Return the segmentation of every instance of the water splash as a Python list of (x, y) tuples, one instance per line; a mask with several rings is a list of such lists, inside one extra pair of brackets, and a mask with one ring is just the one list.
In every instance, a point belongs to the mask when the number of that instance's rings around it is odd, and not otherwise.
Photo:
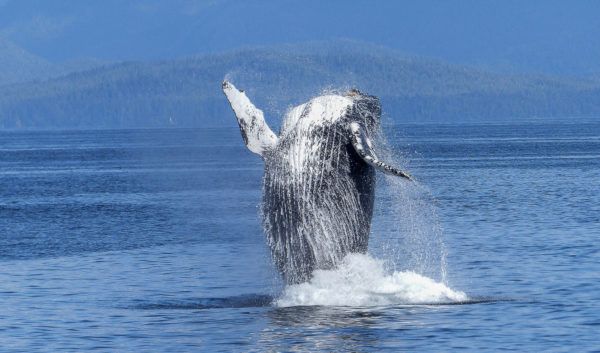
[(443, 284), (411, 271), (404, 271), (400, 272), (387, 270), (384, 261), (376, 259), (368, 255), (358, 254), (351, 254), (346, 256), (338, 268), (333, 270), (319, 270), (315, 271), (311, 280), (305, 283), (287, 286), (282, 294), (274, 303), (278, 307), (309, 305), (352, 306), (377, 306), (405, 304), (436, 304), (466, 302), (468, 298), (465, 293), (453, 290)]
[[(412, 271), (447, 284), (447, 249), (445, 245), (443, 230), (437, 212), (436, 201), (429, 189), (418, 181), (407, 183), (400, 179), (389, 176), (380, 176), (378, 182), (373, 229), (370, 246), (370, 251), (379, 257), (386, 259), (387, 266), (396, 271)], [(413, 171), (410, 156), (393, 150), (385, 135), (380, 134), (376, 137), (379, 154), (385, 159), (409, 171)]]
[[(314, 271), (310, 282), (287, 286), (279, 298), (274, 302), (276, 306), (284, 307), (303, 305), (368, 306), (402, 304), (451, 304), (464, 303), (472, 300), (463, 292), (454, 290), (449, 287), (446, 280), (447, 267), (446, 262), (447, 251), (443, 239), (443, 232), (437, 213), (434, 198), (426, 187), (418, 182), (410, 183), (394, 176), (379, 176), (373, 229), (368, 252), (373, 255), (349, 254), (336, 269)], [(403, 155), (392, 152), (389, 144), (382, 136), (378, 136), (376, 145), (379, 149), (378, 153), (395, 164), (404, 167), (410, 164), (410, 160)]]
[(444, 243), (443, 232), (437, 213), (434, 201), (429, 192), (425, 187), (417, 183), (413, 185), (407, 185), (393, 178), (386, 177), (381, 188), (380, 200), (376, 206), (378, 210), (378, 217), (375, 217), (375, 227), (371, 249), (374, 253), (387, 259), (394, 270), (408, 270), (445, 282), (447, 277), (447, 266), (446, 261), (447, 251)]

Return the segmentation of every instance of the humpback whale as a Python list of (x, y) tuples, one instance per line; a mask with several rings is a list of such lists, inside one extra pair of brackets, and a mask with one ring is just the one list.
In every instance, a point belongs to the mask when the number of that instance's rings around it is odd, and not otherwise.
[(314, 270), (335, 268), (348, 253), (367, 253), (371, 221), (373, 211), (376, 170), (411, 180), (410, 175), (381, 161), (373, 149), (372, 137), (379, 132), (381, 110), (378, 98), (353, 89), (344, 94), (321, 95), (289, 110), (284, 118), (280, 133), (276, 135), (265, 122), (263, 111), (255, 107), (243, 91), (225, 80), (222, 88), (237, 118), (243, 140), (250, 151), (261, 156), (264, 162), (263, 197), (261, 209), (263, 225), (274, 262), (288, 284), (300, 283), (309, 280)]

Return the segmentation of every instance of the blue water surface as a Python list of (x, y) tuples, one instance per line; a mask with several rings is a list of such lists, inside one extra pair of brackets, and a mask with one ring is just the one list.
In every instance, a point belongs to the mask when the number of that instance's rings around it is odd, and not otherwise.
[[(310, 306), (276, 307), (273, 303), (283, 288), (271, 265), (258, 215), (261, 191), (262, 161), (245, 148), (237, 129), (140, 130), (46, 132), (0, 132), (0, 352), (257, 352), (304, 351), (308, 352), (453, 351), (591, 352), (600, 350), (600, 122), (554, 122), (487, 125), (401, 125), (385, 128), (392, 149), (404, 155), (410, 172), (429, 190), (428, 201), (435, 208), (447, 254), (446, 284), (476, 299), (467, 304), (444, 305), (342, 306)], [(390, 195), (396, 190), (380, 182), (371, 242), (376, 249), (383, 238), (403, 236), (386, 232), (390, 224), (405, 222), (388, 208), (403, 206)]]

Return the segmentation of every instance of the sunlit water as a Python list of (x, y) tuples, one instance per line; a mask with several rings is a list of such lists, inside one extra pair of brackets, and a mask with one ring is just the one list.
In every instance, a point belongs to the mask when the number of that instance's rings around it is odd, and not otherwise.
[(113, 351), (125, 352), (208, 351), (452, 351), (594, 351), (600, 347), (600, 123), (556, 123), (499, 125), (402, 125), (385, 131), (393, 150), (406, 152), (397, 159), (421, 182), (411, 189), (386, 178), (380, 178), (369, 255), (351, 255), (338, 270), (316, 272), (311, 282), (285, 288), (272, 268), (258, 216), (263, 162), (245, 149), (237, 129), (75, 132), (0, 132), (0, 352)]

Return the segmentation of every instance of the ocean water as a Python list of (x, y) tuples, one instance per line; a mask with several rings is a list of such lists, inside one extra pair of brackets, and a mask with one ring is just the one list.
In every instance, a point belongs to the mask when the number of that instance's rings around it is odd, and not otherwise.
[(386, 177), (379, 178), (369, 255), (350, 255), (337, 270), (317, 272), (311, 282), (285, 288), (271, 264), (258, 216), (261, 190), (262, 161), (245, 149), (237, 129), (140, 130), (47, 132), (0, 132), (0, 352), (299, 352), (462, 351), (583, 352), (600, 351), (600, 122), (555, 122), (487, 125), (400, 125), (386, 128), (389, 157), (410, 171), (419, 182), (412, 184)]

